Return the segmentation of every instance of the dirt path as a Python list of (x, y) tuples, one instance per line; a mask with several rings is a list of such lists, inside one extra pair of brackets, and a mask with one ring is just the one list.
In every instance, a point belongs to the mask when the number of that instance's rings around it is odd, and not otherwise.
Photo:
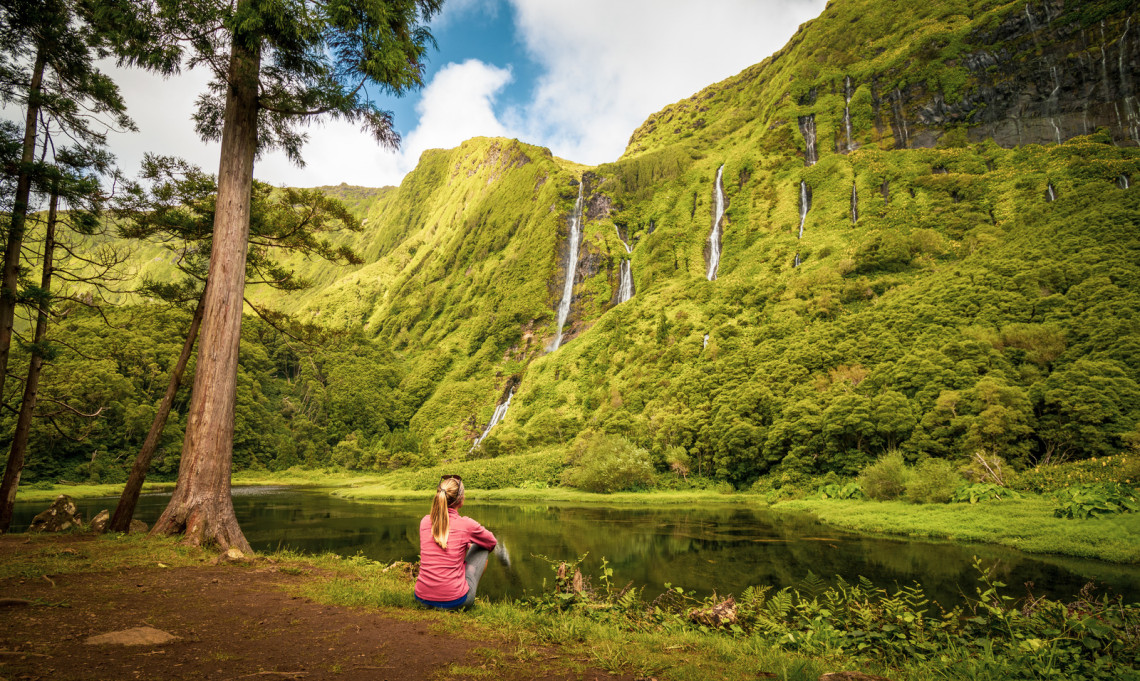
[[(280, 570), (276, 565), (175, 568), (151, 567), (96, 573), (76, 573), (0, 580), (0, 598), (27, 599), (33, 604), (0, 606), (0, 681), (47, 679), (133, 680), (152, 679), (299, 679), (386, 680), (491, 678), (617, 679), (603, 671), (568, 672), (564, 653), (556, 649), (519, 653), (504, 642), (462, 640), (435, 632), (429, 615), (400, 619), (364, 609), (322, 605), (292, 594), (306, 580), (321, 579), (319, 574)], [(178, 637), (166, 643), (146, 645), (87, 644), (88, 637), (138, 627), (152, 627)], [(21, 561), (22, 538), (0, 536), (0, 561)], [(61, 552), (72, 551), (85, 540), (61, 538), (53, 545)]]

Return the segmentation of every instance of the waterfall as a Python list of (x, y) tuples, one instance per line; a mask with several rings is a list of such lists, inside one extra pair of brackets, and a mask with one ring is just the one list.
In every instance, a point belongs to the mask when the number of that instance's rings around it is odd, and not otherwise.
[(794, 260), (793, 267), (794, 267), (798, 268), (802, 263), (798, 250), (795, 255)]
[(564, 325), (569, 313), (573, 294), (573, 287), (577, 264), (579, 246), (582, 229), (582, 217), (584, 180), (579, 182), (579, 190), (570, 225), (569, 248), (566, 273), (562, 300), (559, 307), (557, 326), (557, 335), (549, 351), (557, 350), (561, 344)]
[(512, 387), (509, 392), (506, 400), (500, 404), (497, 405), (490, 421), (483, 431), (481, 435), (477, 438), (469, 451), (473, 451), (483, 440), (489, 433), (493, 427), (499, 423), (505, 416), (509, 407), (515, 389)]
[(722, 177), (724, 165), (722, 164), (717, 173), (715, 184), (715, 214), (710, 237), (710, 252), (707, 279), (711, 281), (716, 281), (721, 253), (721, 241), (720, 224), (724, 217), (725, 203), (722, 182)]
[(1054, 118), (1050, 117), (1049, 119), (1050, 123), (1054, 129), (1057, 144), (1060, 145), (1062, 142), (1062, 137), (1061, 132)]
[(856, 184), (853, 182), (851, 197), (851, 217), (853, 225), (857, 224), (858, 218), (858, 198)]
[(1124, 174), (1120, 174), (1117, 179), (1117, 183), (1120, 188), (1125, 190), (1129, 189), (1130, 185), (1129, 177)]
[(1118, 41), (1118, 48), (1119, 54), (1118, 63), (1120, 78), (1120, 90), (1122, 95), (1127, 123), (1128, 135), (1140, 146), (1140, 115), (1138, 115), (1136, 97), (1133, 91), (1128, 72), (1125, 69), (1124, 55), (1126, 48), (1126, 36), (1129, 30), (1131, 17), (1127, 17), (1125, 28)]
[(810, 191), (805, 181), (801, 180), (800, 187), (800, 221), (799, 225), (798, 238), (802, 239), (807, 212), (810, 208), (811, 196)]
[(709, 338), (709, 334), (707, 332), (703, 337), (703, 344), (702, 349), (708, 348), (707, 347)]
[(1046, 198), (1048, 202), (1052, 202), (1056, 200), (1056, 193), (1054, 187), (1051, 183), (1048, 183), (1047, 186)]
[[(618, 297), (617, 304), (623, 303), (627, 301), (632, 297), (634, 293), (632, 277), (632, 265), (630, 259), (623, 259), (620, 264), (619, 275)], [(632, 254), (632, 249), (630, 244), (623, 239), (616, 225), (615, 230), (625, 249), (627, 254)]]
[(854, 149), (852, 125), (850, 114), (850, 102), (852, 97), (851, 80), (850, 76), (845, 76), (845, 99), (844, 122), (846, 137), (846, 152), (850, 152)]
[(818, 160), (818, 155), (816, 141), (816, 130), (814, 118), (814, 114), (798, 117), (800, 131), (801, 131), (805, 144), (805, 166), (813, 166)]
[(908, 148), (909, 144), (909, 136), (905, 118), (903, 114), (901, 99), (901, 91), (896, 87), (894, 91), (894, 95), (893, 109), (898, 127), (902, 134), (903, 148)]
[(618, 297), (618, 304), (628, 301), (633, 295), (633, 288), (631, 266), (631, 261), (627, 259), (622, 259), (620, 267)]

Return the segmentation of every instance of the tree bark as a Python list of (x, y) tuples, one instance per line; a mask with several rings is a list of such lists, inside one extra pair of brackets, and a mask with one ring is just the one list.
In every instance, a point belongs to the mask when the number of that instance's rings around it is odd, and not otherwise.
[(3, 399), (13, 328), (18, 289), (18, 277), (21, 253), (31, 192), (31, 166), (34, 162), (43, 75), (46, 59), (42, 46), (37, 52), (27, 99), (26, 121), (20, 168), (17, 172), (17, 183), (4, 254), (3, 270), (0, 276), (0, 401)]
[(240, 35), (233, 36), (223, 128), (213, 240), (194, 384), (176, 489), (169, 504), (153, 528), (151, 534), (185, 534), (185, 543), (193, 545), (215, 542), (224, 550), (232, 547), (252, 551), (237, 522), (232, 503), (230, 484), (238, 359), (248, 241), (253, 164), (256, 151), (260, 47), (247, 45)]
[(157, 448), (197, 337), (203, 314), (204, 291), (196, 306), (182, 351), (171, 373), (167, 390), (158, 409), (146, 438), (136, 458), (131, 472), (114, 513), (107, 527), (108, 531), (127, 532), (154, 453)]
[(17, 422), (3, 479), (0, 485), (0, 532), (8, 532), (11, 522), (17, 489), (24, 464), (30, 430), (37, 399), (39, 379), (44, 360), (42, 344), (47, 333), (49, 300), (48, 295), (51, 285), (58, 203), (58, 190), (54, 186), (51, 195), (44, 247), (41, 283), (43, 298), (38, 306), (31, 360)]

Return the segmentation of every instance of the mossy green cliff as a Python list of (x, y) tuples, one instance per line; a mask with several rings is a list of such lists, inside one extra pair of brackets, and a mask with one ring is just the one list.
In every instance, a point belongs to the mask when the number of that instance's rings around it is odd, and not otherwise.
[[(650, 451), (658, 465), (687, 458), (691, 470), (743, 485), (765, 474), (851, 473), (892, 447), (909, 455), (957, 458), (981, 450), (1021, 463), (1114, 453), (1140, 439), (1140, 196), (1131, 184), (1140, 174), (1140, 133), (1134, 89), (1140, 67), (1140, 25), (1131, 2), (1011, 3), (984, 1), (877, 3), (837, 0), (769, 59), (653, 115), (633, 135), (621, 159), (596, 167), (583, 167), (516, 140), (474, 138), (453, 150), (430, 150), (397, 189), (326, 188), (366, 221), (364, 232), (337, 237), (364, 257), (365, 265), (338, 268), (316, 260), (290, 263), (315, 286), (295, 293), (249, 291), (251, 295), (332, 329), (361, 332), (399, 367), (385, 372), (385, 426), (372, 435), (362, 419), (323, 426), (327, 446), (357, 453), (342, 458), (350, 466), (396, 465), (391, 458), (365, 455), (398, 432), (405, 463), (494, 456), (568, 442), (586, 427), (617, 433)], [(584, 199), (583, 233), (563, 347), (549, 353), (565, 280), (571, 219), (580, 185)], [(719, 169), (725, 205), (716, 281), (707, 280)], [(275, 371), (293, 381), (315, 372), (324, 395), (339, 390), (301, 359)], [(618, 304), (622, 261), (630, 260), (634, 296)], [(509, 395), (511, 408), (477, 449), (471, 446)]]

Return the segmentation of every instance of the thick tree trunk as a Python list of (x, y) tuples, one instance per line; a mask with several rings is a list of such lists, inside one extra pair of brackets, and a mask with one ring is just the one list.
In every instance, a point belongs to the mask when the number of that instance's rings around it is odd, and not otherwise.
[(171, 500), (152, 530), (152, 534), (185, 534), (185, 542), (194, 545), (215, 542), (225, 549), (232, 547), (252, 551), (237, 523), (232, 504), (230, 485), (239, 343), (242, 318), (253, 165), (257, 142), (258, 85), (260, 54), (258, 48), (250, 49), (235, 35), (231, 55), (218, 182), (217, 208), (195, 377), (177, 485)]
[(17, 184), (5, 249), (3, 269), (0, 278), (0, 402), (3, 399), (13, 328), (18, 289), (18, 273), (31, 191), (31, 166), (34, 160), (39, 116), (41, 105), (41, 88), (46, 59), (42, 49), (37, 52), (28, 94), (26, 120), (21, 162), (17, 175)]
[(171, 373), (167, 390), (155, 416), (146, 438), (136, 459), (115, 511), (107, 527), (108, 531), (127, 532), (154, 453), (157, 448), (197, 337), (204, 307), (204, 292), (196, 306), (182, 351)]
[(43, 342), (47, 332), (49, 300), (48, 295), (51, 285), (59, 193), (53, 188), (51, 195), (45, 240), (41, 282), (42, 298), (38, 306), (31, 360), (17, 422), (3, 479), (0, 485), (0, 532), (8, 532), (11, 522), (17, 489), (24, 464), (30, 430), (37, 399), (39, 378), (43, 364)]

